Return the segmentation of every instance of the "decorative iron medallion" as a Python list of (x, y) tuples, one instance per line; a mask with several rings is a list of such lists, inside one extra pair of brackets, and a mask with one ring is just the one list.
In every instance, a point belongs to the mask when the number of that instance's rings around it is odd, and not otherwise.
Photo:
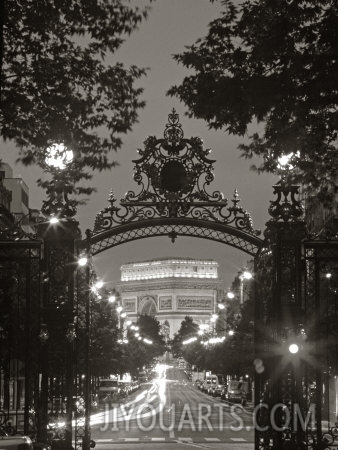
[(140, 187), (139, 194), (129, 190), (118, 206), (112, 192), (109, 197), (110, 206), (101, 211), (96, 218), (92, 238), (119, 225), (124, 225), (132, 222), (163, 218), (192, 219), (211, 222), (230, 226), (251, 236), (258, 236), (261, 232), (254, 230), (250, 214), (239, 205), (240, 200), (236, 189), (230, 204), (220, 191), (215, 191), (210, 194), (206, 189), (214, 180), (213, 165), (215, 161), (208, 158), (211, 149), (203, 149), (203, 142), (199, 137), (185, 138), (177, 112), (173, 109), (169, 115), (163, 138), (159, 139), (153, 136), (148, 137), (145, 141), (143, 150), (137, 150), (141, 158), (134, 160), (134, 179)]

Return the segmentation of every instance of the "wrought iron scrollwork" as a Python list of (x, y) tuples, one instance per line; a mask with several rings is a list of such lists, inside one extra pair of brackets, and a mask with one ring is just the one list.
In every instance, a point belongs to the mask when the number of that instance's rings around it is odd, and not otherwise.
[(301, 219), (304, 213), (302, 202), (296, 199), (296, 196), (299, 195), (299, 186), (295, 185), (290, 185), (286, 184), (282, 181), (281, 183), (274, 186), (274, 193), (277, 197), (275, 200), (270, 202), (269, 213), (272, 218), (272, 221), (286, 222), (294, 222)]
[(140, 188), (139, 192), (128, 191), (118, 207), (112, 191), (109, 197), (109, 206), (104, 209), (97, 215), (94, 226), (93, 235), (109, 230), (116, 226), (147, 219), (170, 218), (187, 218), (206, 221), (230, 226), (253, 236), (258, 236), (261, 232), (254, 229), (250, 214), (239, 205), (240, 200), (236, 189), (230, 202), (225, 199), (221, 191), (207, 192), (207, 188), (214, 180), (213, 165), (216, 161), (209, 159), (210, 149), (203, 149), (203, 141), (199, 137), (185, 138), (177, 113), (174, 109), (168, 117), (168, 121), (164, 133), (164, 138), (158, 139), (154, 136), (147, 137), (143, 148), (138, 150), (140, 158), (133, 161), (135, 165), (134, 170), (134, 180)]
[(0, 220), (0, 241), (34, 241), (39, 239), (35, 232), (28, 232), (24, 230), (23, 225), (24, 225), (23, 220), (29, 216), (24, 216), (19, 220), (18, 220), (8, 212), (7, 215), (11, 220), (6, 222)]
[(60, 175), (58, 179), (57, 177), (50, 182), (50, 184), (47, 189), (48, 199), (43, 201), (41, 210), (42, 214), (48, 217), (52, 216), (61, 217), (67, 217), (69, 218), (75, 216), (77, 209), (75, 200), (71, 200), (67, 197), (71, 192), (71, 188), (67, 182)]

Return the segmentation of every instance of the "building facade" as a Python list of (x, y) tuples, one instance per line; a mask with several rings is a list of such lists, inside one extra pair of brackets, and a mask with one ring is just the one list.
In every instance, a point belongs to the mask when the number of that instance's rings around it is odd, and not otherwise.
[(11, 216), (11, 226), (15, 223), (19, 225), (22, 230), (27, 233), (34, 233), (35, 231), (34, 227), (39, 218), (40, 212), (36, 209), (31, 209), (29, 206), (29, 189), (24, 180), (20, 177), (14, 177), (12, 167), (6, 163), (0, 163), (0, 212), (2, 221), (6, 213)]
[(182, 322), (186, 316), (192, 317), (195, 322), (200, 323), (209, 322), (211, 314), (216, 311), (217, 293), (220, 283), (218, 276), (218, 262), (211, 260), (198, 260), (190, 258), (169, 257), (139, 262), (128, 263), (121, 266), (121, 281), (118, 286), (121, 296), (122, 308), (127, 314), (129, 320), (137, 321), (138, 315), (145, 314), (154, 316), (160, 322), (168, 337), (172, 338), (179, 329)]

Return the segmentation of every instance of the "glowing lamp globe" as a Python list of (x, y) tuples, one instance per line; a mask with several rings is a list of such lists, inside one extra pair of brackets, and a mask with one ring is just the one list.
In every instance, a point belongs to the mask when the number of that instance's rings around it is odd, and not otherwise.
[(78, 261), (79, 266), (83, 266), (82, 267), (86, 265), (88, 261), (87, 257), (81, 257)]
[(102, 288), (104, 283), (102, 282), (104, 281), (99, 280), (95, 283), (95, 287), (98, 289), (101, 289)]
[(248, 271), (244, 271), (243, 274), (243, 278), (247, 280), (251, 279), (252, 278), (252, 274)]
[(66, 166), (72, 162), (74, 156), (73, 151), (68, 149), (63, 143), (54, 143), (46, 149), (46, 156), (45, 161), (47, 165), (56, 169), (64, 170)]
[(294, 354), (298, 353), (299, 349), (299, 346), (297, 344), (293, 343), (294, 344), (290, 344), (289, 348), (289, 352), (292, 354)]

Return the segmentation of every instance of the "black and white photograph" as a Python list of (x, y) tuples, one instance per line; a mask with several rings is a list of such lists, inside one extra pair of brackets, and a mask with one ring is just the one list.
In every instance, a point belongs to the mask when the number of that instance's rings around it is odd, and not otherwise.
[(338, 0), (0, 0), (0, 450), (183, 450), (187, 449), (246, 450), (338, 450)]

